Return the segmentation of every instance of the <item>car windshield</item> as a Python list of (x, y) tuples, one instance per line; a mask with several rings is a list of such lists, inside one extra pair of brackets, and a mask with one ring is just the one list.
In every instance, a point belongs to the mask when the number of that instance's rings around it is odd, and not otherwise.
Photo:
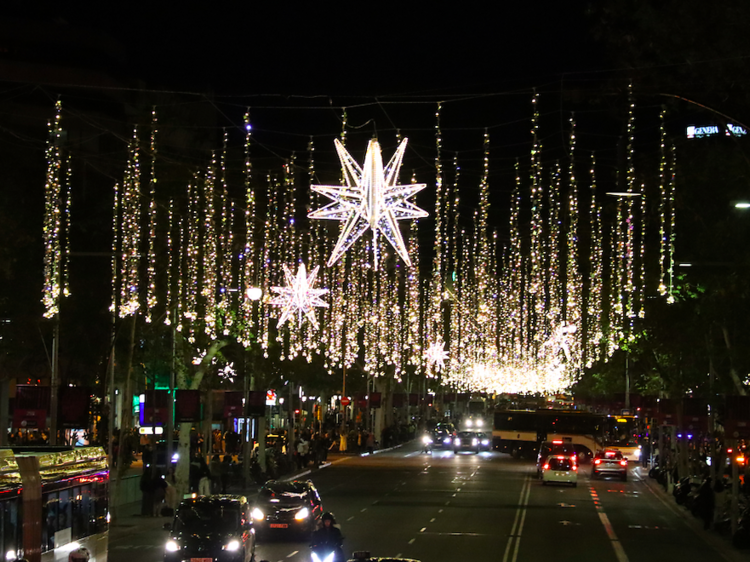
[(273, 486), (268, 486), (261, 489), (258, 495), (259, 500), (267, 503), (285, 505), (297, 505), (305, 501), (308, 491), (305, 487), (292, 485), (277, 485)]
[(554, 457), (549, 460), (549, 466), (551, 470), (570, 470), (571, 464), (568, 459), (562, 459)]
[(238, 529), (240, 519), (238, 510), (229, 506), (193, 504), (179, 508), (176, 516), (175, 527), (175, 531), (184, 531), (189, 533), (204, 532), (230, 532)]
[(619, 451), (607, 451), (603, 453), (602, 453), (600, 457), (601, 458), (611, 459), (616, 460), (622, 459), (622, 453)]
[(476, 433), (467, 431), (463, 431), (458, 433), (459, 438), (472, 438), (476, 437)]

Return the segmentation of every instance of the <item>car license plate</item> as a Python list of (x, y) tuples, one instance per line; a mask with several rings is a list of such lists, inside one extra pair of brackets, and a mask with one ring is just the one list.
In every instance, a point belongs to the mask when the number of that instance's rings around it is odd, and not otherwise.
[[(288, 524), (278, 523), (271, 523), (270, 526), (272, 528), (288, 528)], [(195, 561), (190, 561), (193, 562)]]
[(213, 558), (191, 558), (190, 561), (193, 562), (213, 562)]

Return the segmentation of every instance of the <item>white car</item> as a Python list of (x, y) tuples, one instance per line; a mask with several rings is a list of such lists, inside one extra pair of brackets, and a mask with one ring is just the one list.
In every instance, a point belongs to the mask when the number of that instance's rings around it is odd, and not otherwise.
[(549, 483), (566, 483), (576, 487), (578, 478), (577, 465), (570, 457), (559, 455), (555, 455), (548, 458), (542, 469), (542, 484), (546, 485)]

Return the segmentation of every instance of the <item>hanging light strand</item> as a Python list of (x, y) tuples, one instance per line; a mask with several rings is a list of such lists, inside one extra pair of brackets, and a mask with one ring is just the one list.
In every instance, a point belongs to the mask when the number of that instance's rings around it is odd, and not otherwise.
[(42, 301), (44, 308), (43, 317), (48, 318), (55, 317), (59, 312), (60, 301), (62, 294), (63, 257), (62, 232), (63, 211), (62, 197), (63, 181), (62, 177), (63, 171), (61, 113), (62, 105), (59, 99), (56, 103), (56, 111), (54, 119), (48, 123), (49, 134), (46, 151), (47, 169), (45, 188), (45, 211), (43, 227), (44, 247), (44, 281)]

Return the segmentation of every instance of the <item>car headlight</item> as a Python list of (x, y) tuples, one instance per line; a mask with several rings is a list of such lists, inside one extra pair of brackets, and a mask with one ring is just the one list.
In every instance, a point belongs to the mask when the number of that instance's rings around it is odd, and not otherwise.
[(474, 422), (470, 419), (466, 421), (466, 426), (468, 427), (472, 427), (473, 423)]
[(451, 439), (450, 437), (445, 437), (443, 441), (443, 442), (447, 444), (448, 443), (450, 443)]
[(473, 438), (472, 441), (472, 445), (474, 446), (478, 445), (478, 440), (477, 438)]
[(224, 550), (229, 551), (237, 551), (240, 547), (240, 542), (237, 540), (231, 540), (230, 542), (225, 545)]
[(454, 445), (456, 446), (460, 446), (461, 444), (461, 440), (458, 438), (457, 437), (454, 441)]
[(169, 540), (166, 544), (164, 549), (168, 552), (176, 552), (180, 550), (180, 546), (173, 540)]
[(425, 435), (422, 439), (423, 443), (426, 444), (432, 443), (432, 439), (429, 436)]
[(309, 517), (310, 513), (308, 508), (304, 507), (298, 511), (295, 515), (295, 520), (300, 521), (305, 519)]
[(639, 459), (641, 455), (641, 449), (639, 448), (640, 449), (635, 449), (633, 454), (635, 458), (635, 459)]
[(17, 556), (17, 555), (16, 551), (12, 550), (8, 550), (10, 551), (7, 551), (5, 557), (6, 561), (11, 561), (16, 560)]
[(487, 439), (483, 439), (481, 442), (482, 446), (488, 446), (489, 444), (489, 440)]
[(476, 424), (478, 427), (482, 427), (483, 425), (483, 420), (479, 419), (480, 420), (477, 420)]
[(259, 521), (263, 521), (265, 518), (264, 513), (257, 507), (252, 510), (251, 515), (254, 520)]

